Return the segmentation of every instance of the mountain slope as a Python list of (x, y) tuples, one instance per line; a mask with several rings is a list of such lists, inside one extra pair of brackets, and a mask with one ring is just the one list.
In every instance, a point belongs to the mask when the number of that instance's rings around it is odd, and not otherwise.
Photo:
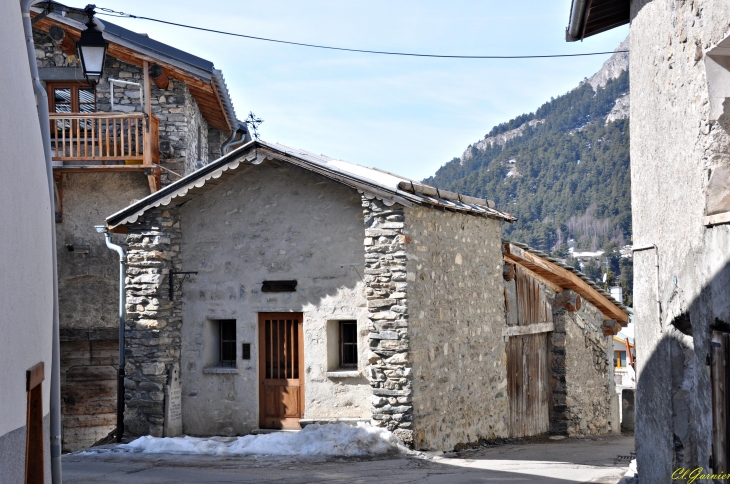
[[(467, 148), (463, 155), (448, 162), (424, 182), (438, 187), (495, 200), (498, 208), (512, 213), (520, 219), (510, 226), (505, 226), (505, 237), (524, 242), (541, 250), (564, 252), (569, 239), (574, 239), (576, 250), (610, 249), (628, 243), (631, 238), (628, 96), (628, 54), (616, 53), (608, 60), (600, 71), (573, 90), (540, 106), (534, 113), (525, 114), (493, 128), (483, 139)], [(628, 46), (628, 39), (616, 49), (623, 50)]]

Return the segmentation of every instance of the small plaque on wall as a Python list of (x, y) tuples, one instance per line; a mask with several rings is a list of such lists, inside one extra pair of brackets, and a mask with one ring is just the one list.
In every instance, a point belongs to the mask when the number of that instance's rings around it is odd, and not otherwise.
[(277, 281), (264, 281), (262, 285), (262, 292), (296, 292), (297, 280), (279, 280)]
[(242, 359), (245, 360), (250, 360), (251, 358), (251, 344), (249, 343), (242, 343)]

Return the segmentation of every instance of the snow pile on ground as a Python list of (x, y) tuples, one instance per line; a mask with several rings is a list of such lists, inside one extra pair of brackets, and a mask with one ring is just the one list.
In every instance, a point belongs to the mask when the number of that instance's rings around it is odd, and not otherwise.
[(629, 469), (623, 478), (619, 482), (618, 484), (639, 484), (639, 477), (637, 473), (636, 459), (633, 459), (629, 465)]
[(170, 438), (159, 438), (144, 436), (128, 444), (119, 444), (118, 449), (154, 454), (161, 453), (196, 454), (222, 456), (250, 455), (291, 456), (362, 456), (387, 454), (407, 451), (398, 438), (386, 430), (360, 423), (356, 427), (338, 423), (322, 425), (315, 424), (309, 425), (299, 432), (281, 432), (230, 438), (221, 437), (199, 438), (186, 436)]

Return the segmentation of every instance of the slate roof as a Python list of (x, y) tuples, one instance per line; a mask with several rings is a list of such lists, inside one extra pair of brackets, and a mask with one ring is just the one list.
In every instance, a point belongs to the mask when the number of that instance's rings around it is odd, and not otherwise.
[(321, 175), (383, 200), (387, 203), (399, 203), (406, 206), (418, 205), (482, 216), (511, 222), (517, 220), (511, 215), (488, 206), (446, 199), (403, 190), (397, 186), (402, 182), (416, 182), (410, 179), (380, 170), (374, 169), (275, 143), (269, 143), (259, 140), (254, 140), (153, 194), (108, 217), (105, 222), (114, 231), (122, 231), (119, 227), (135, 222), (145, 211), (158, 206), (171, 204), (174, 199), (178, 205), (185, 201), (196, 197), (220, 184), (223, 179), (234, 175), (240, 170), (247, 166), (260, 164), (265, 160), (273, 159), (283, 161)]

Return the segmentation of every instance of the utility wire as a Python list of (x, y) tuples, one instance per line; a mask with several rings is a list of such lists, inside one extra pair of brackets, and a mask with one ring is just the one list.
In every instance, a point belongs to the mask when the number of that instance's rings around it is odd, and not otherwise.
[(600, 52), (569, 54), (539, 55), (495, 56), (465, 55), (449, 55), (425, 54), (357, 49), (312, 44), (281, 40), (273, 39), (211, 29), (178, 23), (120, 12), (105, 8), (96, 8), (101, 11), (96, 14), (113, 17), (120, 17), (145, 20), (186, 28), (208, 32), (256, 40), (291, 45), (314, 48), (350, 52), (385, 55), (433, 58), (460, 59), (521, 59), (544, 58), (574, 57), (600, 55), (630, 52), (627, 50), (619, 50), (607, 52)]

